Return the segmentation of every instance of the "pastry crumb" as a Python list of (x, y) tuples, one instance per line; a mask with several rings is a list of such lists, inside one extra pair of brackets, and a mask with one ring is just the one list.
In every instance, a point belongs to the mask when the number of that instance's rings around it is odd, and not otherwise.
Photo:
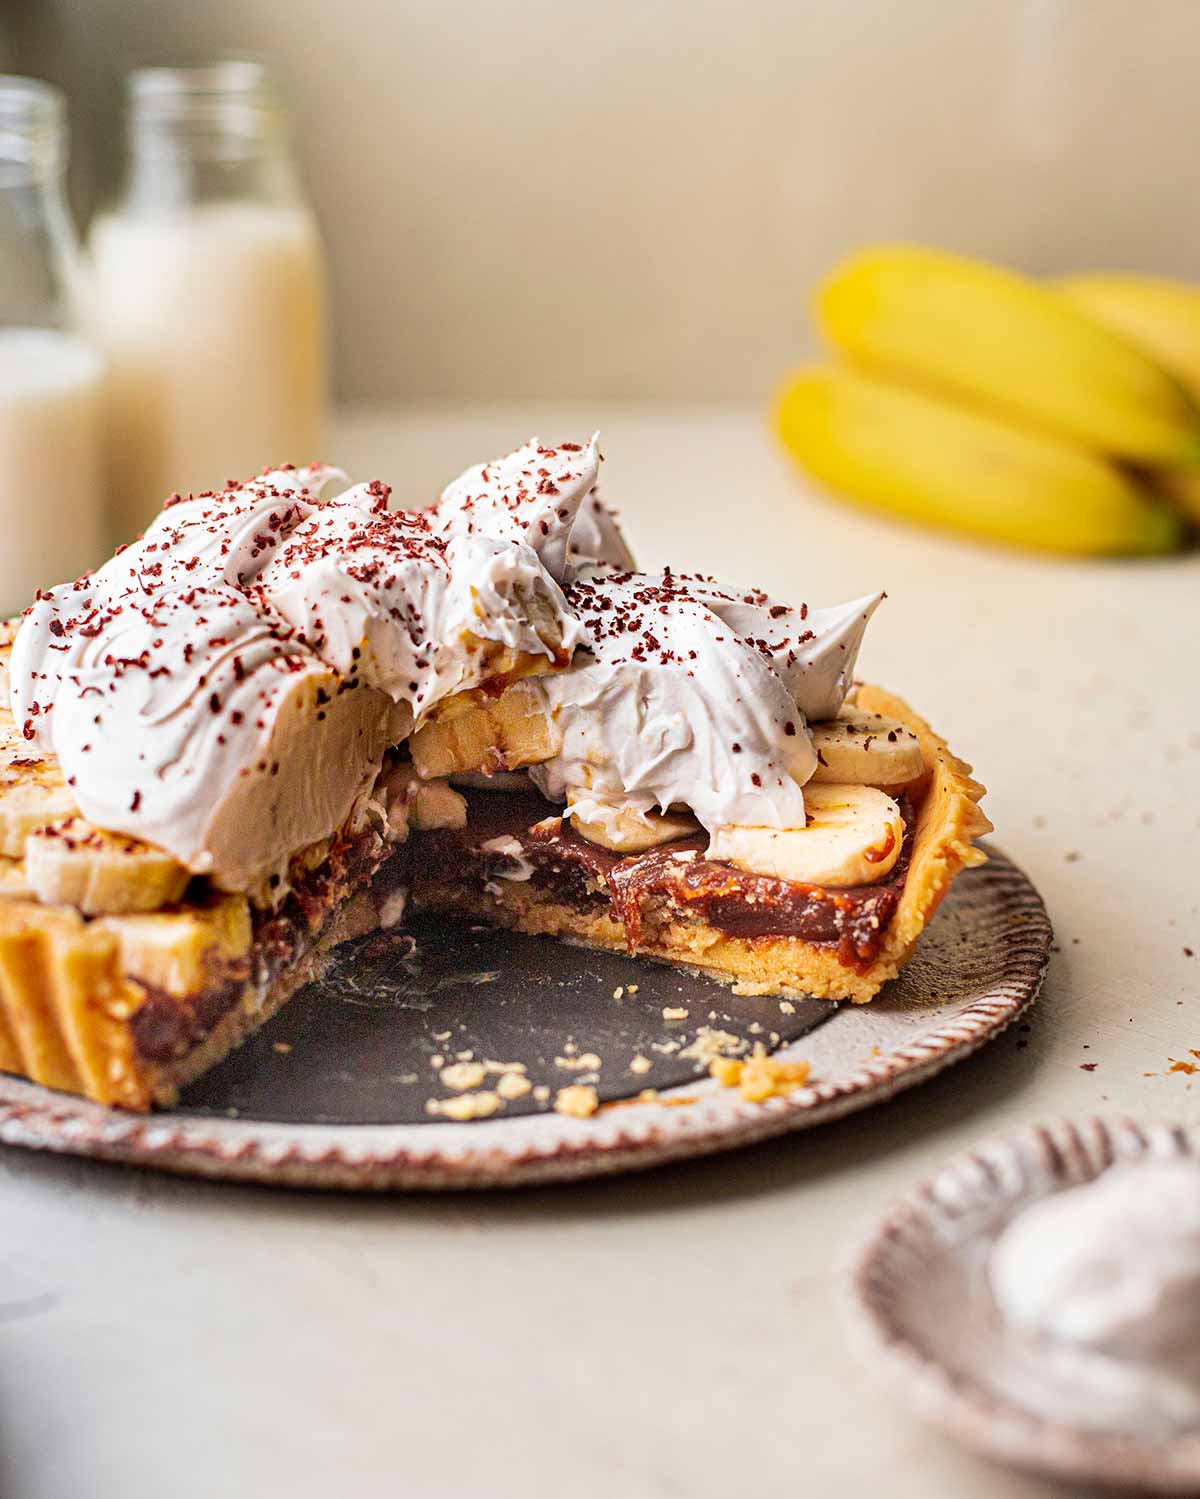
[(791, 1015), (795, 1013), (795, 1005), (790, 1001), (785, 999), (779, 1002), (779, 1009), (783, 1014)]
[(501, 1076), (496, 1086), (496, 1092), (503, 1100), (510, 1101), (524, 1096), (531, 1091), (532, 1085), (522, 1072), (508, 1071)]
[(612, 992), (612, 998), (617, 1001), (621, 1000), (625, 992), (624, 988), (621, 986), (617, 986)]
[(470, 1061), (460, 1061), (441, 1069), (440, 1080), (443, 1085), (459, 1091), (464, 1091), (479, 1087), (485, 1079), (485, 1070), (482, 1064)]
[(455, 1097), (445, 1099), (431, 1098), (426, 1101), (426, 1113), (438, 1115), (462, 1122), (492, 1116), (502, 1105), (501, 1097), (494, 1091), (478, 1091), (459, 1095)]
[(714, 1058), (743, 1050), (746, 1044), (743, 1039), (734, 1033), (703, 1025), (698, 1030), (692, 1042), (681, 1051), (681, 1057), (692, 1059), (705, 1066), (709, 1065)]
[(689, 1016), (690, 1012), (687, 1008), (681, 1007), (664, 1007), (662, 1011), (663, 1020), (673, 1021), (686, 1020)]
[(578, 1055), (561, 1055), (554, 1058), (555, 1065), (563, 1070), (586, 1071), (596, 1071), (602, 1066), (602, 1062), (598, 1055), (593, 1052), (586, 1052)]
[(291, 1044), (281, 1041), (277, 1041), (271, 1044), (273, 1051), (279, 1054), (287, 1054), (291, 1052), (292, 1048)]
[(575, 1084), (558, 1090), (554, 1104), (555, 1111), (564, 1115), (581, 1118), (591, 1117), (599, 1107), (598, 1095), (595, 1086)]
[(550, 1089), (548, 1085), (542, 1084), (534, 1086), (533, 1093), (534, 1100), (540, 1103), (546, 1102), (550, 1096)]
[(748, 1058), (742, 1059), (725, 1056), (714, 1057), (709, 1066), (710, 1075), (723, 1087), (737, 1087), (742, 1098), (750, 1102), (759, 1102), (775, 1096), (784, 1096), (801, 1087), (808, 1081), (811, 1073), (811, 1062), (772, 1057), (759, 1045)]
[(651, 1070), (653, 1064), (651, 1060), (640, 1054), (636, 1054), (631, 1060), (629, 1066), (629, 1070), (638, 1075), (642, 1075)]

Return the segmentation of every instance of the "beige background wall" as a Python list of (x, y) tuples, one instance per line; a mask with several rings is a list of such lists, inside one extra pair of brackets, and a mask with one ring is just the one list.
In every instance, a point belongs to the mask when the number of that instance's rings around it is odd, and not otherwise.
[(911, 236), (997, 255), (1037, 270), (1103, 262), (1200, 276), (1200, 0), (508, 0), (16, 0), (10, 42), (19, 66), (65, 81), (74, 99), (81, 203), (110, 171), (113, 85), (128, 55), (168, 58), (248, 47), (274, 57), (290, 88), (308, 179), (326, 231), (334, 284), (340, 392), (347, 397), (582, 395), (757, 396), (807, 348), (805, 288), (838, 251), (870, 237)]

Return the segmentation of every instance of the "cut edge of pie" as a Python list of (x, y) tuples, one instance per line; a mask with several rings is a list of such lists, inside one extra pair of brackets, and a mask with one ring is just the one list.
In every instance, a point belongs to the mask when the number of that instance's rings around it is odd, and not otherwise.
[(629, 929), (599, 897), (591, 910), (541, 897), (529, 882), (467, 882), (415, 868), (413, 898), (417, 907), (450, 908), (517, 931), (563, 938), (589, 946), (663, 961), (704, 972), (747, 995), (766, 994), (866, 1003), (903, 967), (959, 871), (985, 863), (986, 855), (972, 843), (993, 828), (978, 804), (985, 790), (939, 735), (900, 698), (876, 686), (859, 683), (851, 696), (856, 707), (904, 723), (918, 738), (927, 774), (906, 839), (910, 846), (909, 861), (898, 901), (871, 960), (849, 966), (839, 954), (838, 946), (787, 935), (734, 936), (705, 920), (700, 913), (677, 906), (642, 924), (642, 938), (631, 941)]
[(693, 915), (650, 922), (651, 940), (630, 942), (628, 926), (608, 915), (542, 899), (520, 882), (432, 881), (421, 871), (421, 833), (392, 850), (373, 830), (363, 829), (335, 844), (303, 906), (305, 921), (273, 934), (271, 917), (253, 918), (245, 898), (213, 893), (204, 900), (153, 913), (85, 919), (71, 909), (19, 898), (0, 898), (0, 1069), (55, 1089), (137, 1112), (176, 1101), (181, 1088), (214, 1065), (276, 1013), (299, 988), (319, 977), (336, 945), (387, 925), (393, 863), (413, 882), (414, 904), (460, 910), (518, 931), (543, 933), (704, 971), (745, 993), (798, 994), (863, 1003), (898, 974), (959, 871), (985, 861), (972, 841), (992, 828), (978, 805), (984, 789), (941, 737), (899, 698), (876, 686), (858, 685), (857, 706), (901, 721), (919, 737), (927, 784), (914, 791), (915, 810), (906, 834), (908, 865), (898, 900), (870, 961), (848, 966), (835, 945), (792, 936), (730, 936)]

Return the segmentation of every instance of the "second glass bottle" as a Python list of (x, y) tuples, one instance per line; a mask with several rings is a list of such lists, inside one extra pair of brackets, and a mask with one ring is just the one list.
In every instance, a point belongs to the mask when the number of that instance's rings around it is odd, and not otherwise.
[(255, 62), (228, 62), (200, 68), (139, 69), (128, 78), (126, 175), (117, 200), (93, 225), (90, 242), (97, 273), (96, 332), (110, 360), (111, 502), (116, 539), (127, 542), (147, 524), (169, 494), (213, 488), (286, 461), (301, 464), (321, 458), (326, 380), (323, 268), (315, 222), (302, 195), (287, 140), (282, 108), (264, 68)]

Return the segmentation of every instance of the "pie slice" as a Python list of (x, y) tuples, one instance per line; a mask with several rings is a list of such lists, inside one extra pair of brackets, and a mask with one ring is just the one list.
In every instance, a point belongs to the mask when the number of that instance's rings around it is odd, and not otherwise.
[(634, 854), (605, 848), (580, 835), (530, 786), (485, 790), (486, 780), (471, 782), (465, 824), (429, 833), (415, 851), (410, 899), (416, 906), (456, 910), (499, 926), (672, 962), (735, 984), (739, 993), (866, 1001), (900, 971), (957, 874), (986, 860), (972, 842), (992, 828), (978, 805), (984, 789), (938, 735), (905, 702), (877, 687), (859, 683), (852, 696), (852, 707), (884, 724), (883, 738), (900, 724), (911, 732), (921, 767), (900, 796), (904, 832), (898, 858), (888, 874), (876, 882), (828, 888), (749, 871), (711, 857), (703, 829), (683, 826), (681, 836)]
[(19, 627), (0, 629), (0, 1069), (128, 1110), (168, 1104), (322, 971), (339, 942), (402, 922), (406, 908), (429, 908), (700, 970), (747, 993), (867, 1001), (901, 969), (957, 873), (983, 859), (972, 840), (989, 829), (970, 770), (901, 699), (851, 678), (860, 639), (880, 595), (827, 611), (787, 605), (690, 575), (637, 573), (613, 517), (598, 497), (596, 440), (546, 447), (536, 441), (462, 476), (427, 513), (392, 511), (382, 484), (323, 498), (332, 470), (278, 470), (218, 494), (175, 499), (141, 539), (95, 574), (40, 594)]

